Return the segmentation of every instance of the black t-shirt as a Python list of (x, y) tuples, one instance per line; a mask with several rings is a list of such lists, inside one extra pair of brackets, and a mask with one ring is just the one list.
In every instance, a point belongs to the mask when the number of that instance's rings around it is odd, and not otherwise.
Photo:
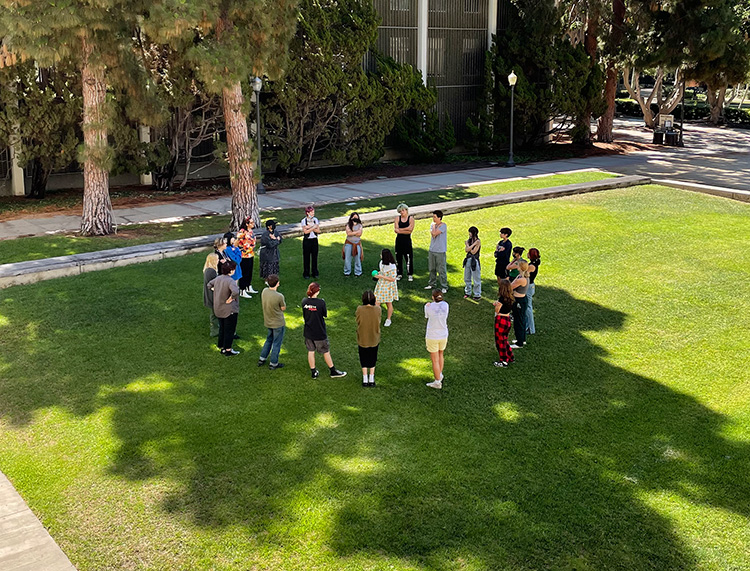
[[(495, 274), (498, 276), (503, 277), (507, 276), (507, 272), (506, 267), (509, 263), (513, 246), (511, 241), (508, 238), (507, 240), (499, 242), (495, 252), (496, 261)], [(502, 251), (496, 250), (501, 246), (505, 249)]]
[(512, 307), (514, 302), (508, 303), (507, 302), (502, 300), (497, 300), (500, 301), (501, 305), (500, 309), (498, 313), (501, 314), (510, 314), (512, 310)]
[(539, 267), (541, 263), (541, 259), (536, 259), (538, 260), (529, 260), (529, 264), (534, 266), (535, 270), (534, 271), (530, 273), (529, 278), (530, 283), (534, 283), (536, 277), (538, 272)]
[(316, 341), (321, 341), (327, 339), (326, 325), (324, 320), (327, 316), (327, 308), (324, 300), (316, 298), (303, 298), (302, 303), (304, 322), (304, 330), (303, 334), (305, 338)]

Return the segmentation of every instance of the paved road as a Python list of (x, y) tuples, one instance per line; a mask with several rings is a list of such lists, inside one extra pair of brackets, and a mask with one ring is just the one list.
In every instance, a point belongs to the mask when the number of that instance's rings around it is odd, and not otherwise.
[[(303, 206), (310, 203), (354, 202), (379, 196), (434, 190), (453, 186), (559, 173), (583, 169), (596, 169), (623, 174), (636, 174), (660, 178), (666, 178), (750, 191), (750, 131), (736, 129), (716, 128), (699, 125), (689, 125), (686, 131), (684, 148), (653, 146), (646, 150), (628, 154), (556, 161), (519, 166), (512, 168), (496, 167), (391, 179), (379, 179), (356, 184), (345, 184), (276, 191), (259, 197), (262, 211)], [(214, 199), (163, 204), (163, 205), (115, 209), (115, 220), (118, 225), (143, 222), (174, 221), (187, 217), (211, 214), (226, 214), (230, 212), (231, 200), (228, 196)], [(0, 222), (0, 239), (77, 230), (80, 224), (79, 216), (55, 216), (44, 218), (30, 218)], [(615, 133), (618, 140), (651, 144), (652, 132), (644, 127), (642, 121), (633, 119), (620, 119), (615, 122)]]

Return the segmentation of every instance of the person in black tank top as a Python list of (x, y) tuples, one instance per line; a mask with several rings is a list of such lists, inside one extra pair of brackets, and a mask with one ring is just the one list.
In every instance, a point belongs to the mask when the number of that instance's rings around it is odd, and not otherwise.
[(394, 230), (396, 234), (395, 248), (398, 279), (403, 276), (403, 264), (406, 260), (407, 266), (408, 281), (413, 281), (413, 248), (411, 234), (413, 231), (415, 222), (413, 216), (409, 215), (407, 205), (403, 203), (398, 205), (397, 210), (400, 215), (396, 217), (394, 224)]

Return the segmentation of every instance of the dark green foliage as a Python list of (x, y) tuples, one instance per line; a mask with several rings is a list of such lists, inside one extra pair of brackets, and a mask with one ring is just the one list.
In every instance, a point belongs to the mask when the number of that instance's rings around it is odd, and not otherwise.
[(448, 114), (444, 114), (442, 127), (439, 115), (432, 111), (411, 112), (400, 117), (395, 126), (395, 133), (398, 140), (416, 159), (425, 162), (434, 161), (439, 162), (445, 160), (447, 154), (456, 144), (456, 139), (452, 123)]
[[(370, 2), (359, 0), (302, 0), (300, 7), (296, 33), (290, 45), (289, 64), (283, 77), (269, 85), (262, 98), (264, 143), (269, 153), (276, 156), (280, 171), (291, 172), (308, 169), (313, 160), (322, 158), (342, 164), (366, 165), (382, 157), (385, 138), (393, 128), (396, 118), (407, 109), (423, 107), (433, 96), (421, 83), (420, 75), (409, 66), (401, 65), (390, 59), (368, 53), (376, 40), (379, 18)], [(366, 56), (372, 63), (369, 70), (362, 69)]]
[(563, 28), (560, 10), (552, 0), (537, 2), (530, 0), (519, 0), (509, 5), (509, 23), (506, 30), (498, 33), (489, 54), (485, 73), (490, 79), (486, 85), (482, 111), (470, 128), (475, 137), (474, 144), (481, 150), (499, 151), (508, 146), (510, 111), (510, 89), (506, 78), (513, 70), (519, 79), (515, 87), (514, 124), (516, 145), (525, 146), (537, 144), (554, 129), (547, 127), (550, 119), (559, 121), (561, 125), (553, 130), (567, 129), (566, 118), (581, 116), (588, 106), (596, 116), (604, 110), (602, 94), (603, 72), (598, 65), (591, 65), (589, 57), (581, 45), (573, 46)]
[(0, 146), (13, 146), (16, 150), (20, 166), (32, 170), (32, 184), (30, 196), (43, 199), (49, 174), (54, 170), (63, 169), (75, 160), (77, 147), (80, 141), (80, 124), (82, 109), (80, 75), (73, 69), (62, 65), (52, 68), (38, 68), (32, 60), (12, 67), (0, 69)]

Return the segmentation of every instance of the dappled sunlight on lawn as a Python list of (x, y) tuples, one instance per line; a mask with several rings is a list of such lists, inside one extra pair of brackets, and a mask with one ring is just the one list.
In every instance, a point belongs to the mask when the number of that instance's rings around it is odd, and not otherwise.
[[(341, 233), (321, 238), (321, 294), (329, 307), (328, 328), (333, 359), (350, 376), (332, 380), (318, 355), (321, 378), (311, 380), (302, 335), (301, 301), (308, 283), (300, 278), (300, 240), (283, 242), (281, 278), (288, 309), (281, 371), (255, 366), (265, 335), (258, 296), (240, 301), (238, 357), (224, 358), (217, 353), (200, 292), (202, 254), (0, 291), (0, 424), (1, 465), (82, 571), (141, 565), (146, 568), (371, 569), (702, 569), (739, 568), (750, 512), (750, 442), (745, 408), (750, 392), (736, 366), (748, 358), (742, 351), (748, 310), (743, 281), (747, 254), (739, 252), (731, 279), (717, 280), (699, 269), (714, 259), (671, 193), (654, 198), (660, 210), (624, 203), (624, 192), (552, 201), (518, 205), (447, 217), (450, 243), (449, 337), (443, 391), (425, 388), (433, 373), (425, 346), (426, 223), (417, 223), (415, 282), (402, 282), (393, 325), (383, 329), (374, 389), (361, 389), (354, 312), (373, 280), (342, 277)], [(516, 243), (539, 246), (544, 260), (534, 299), (537, 331), (507, 369), (494, 368), (492, 251), (498, 225), (514, 226)], [(697, 270), (653, 299), (640, 245), (646, 243), (656, 251), (694, 258)], [(486, 240), (482, 252), (484, 300), (476, 305), (462, 300), (462, 240), (469, 224), (477, 224)], [(681, 334), (692, 340), (698, 322), (709, 332), (734, 327), (732, 342), (697, 357), (679, 343)], [(393, 246), (391, 228), (365, 228), (365, 268), (375, 267), (379, 248)], [(691, 313), (674, 301), (690, 288), (709, 290), (716, 302), (695, 304)], [(589, 215), (608, 206), (621, 212), (606, 231)], [(660, 223), (638, 234), (628, 231), (632, 220), (646, 216)], [(741, 208), (724, 214), (726, 231), (747, 222)]]

